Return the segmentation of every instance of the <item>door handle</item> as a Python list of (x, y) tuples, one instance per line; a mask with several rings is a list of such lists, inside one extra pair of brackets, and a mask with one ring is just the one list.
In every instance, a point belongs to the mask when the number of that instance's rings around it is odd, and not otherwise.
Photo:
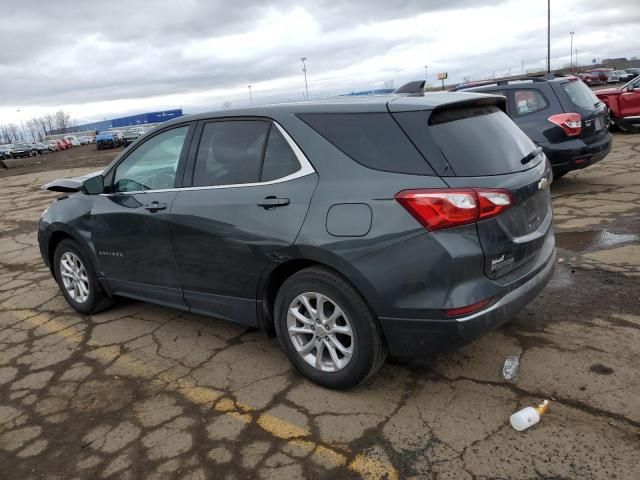
[(144, 208), (151, 212), (152, 213), (154, 213), (159, 210), (164, 210), (168, 207), (166, 203), (160, 203), (156, 201), (153, 202), (144, 206)]
[(288, 198), (280, 198), (273, 196), (268, 196), (261, 201), (256, 204), (266, 209), (272, 209), (278, 207), (289, 205), (290, 201)]

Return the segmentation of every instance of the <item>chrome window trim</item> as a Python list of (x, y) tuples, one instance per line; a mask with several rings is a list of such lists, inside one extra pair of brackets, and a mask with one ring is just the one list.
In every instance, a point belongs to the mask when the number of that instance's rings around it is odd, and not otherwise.
[(183, 187), (177, 187), (162, 189), (135, 191), (119, 192), (104, 194), (99, 194), (103, 196), (128, 195), (153, 193), (170, 192), (191, 191), (217, 189), (222, 189), (260, 186), (276, 184), (292, 180), (306, 176), (316, 172), (306, 156), (292, 138), (277, 122), (272, 120), (272, 122), (283, 136), (296, 156), (300, 165), (300, 169), (293, 173), (284, 177), (264, 182), (260, 182), (237, 184), (211, 186)]

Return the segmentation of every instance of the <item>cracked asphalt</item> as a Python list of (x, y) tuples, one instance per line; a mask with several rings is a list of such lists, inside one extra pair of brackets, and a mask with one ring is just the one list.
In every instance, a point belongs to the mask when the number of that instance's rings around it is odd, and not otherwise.
[[(71, 168), (44, 158), (38, 167), (0, 172), (0, 478), (5, 479), (227, 479), (256, 478), (487, 479), (640, 479), (640, 287), (640, 135), (615, 135), (613, 152), (600, 164), (566, 176), (552, 185), (559, 250), (555, 276), (542, 294), (508, 325), (457, 351), (411, 363), (387, 363), (371, 383), (346, 393), (326, 390), (307, 382), (293, 370), (274, 338), (226, 322), (123, 299), (114, 308), (94, 316), (79, 316), (66, 305), (37, 250), (36, 223), (43, 209), (56, 195), (38, 188), (49, 180), (95, 170), (95, 151), (83, 146), (91, 168)], [(539, 424), (524, 432), (515, 432), (507, 422), (512, 412), (550, 398), (552, 407)], [(513, 382), (502, 380), (501, 365), (508, 354), (521, 355), (520, 371)]]

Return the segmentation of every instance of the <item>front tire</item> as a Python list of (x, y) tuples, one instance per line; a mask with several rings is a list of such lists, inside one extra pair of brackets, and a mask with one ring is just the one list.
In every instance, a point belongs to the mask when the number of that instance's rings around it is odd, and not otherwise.
[(387, 348), (380, 326), (363, 298), (344, 278), (330, 270), (322, 267), (311, 267), (294, 274), (284, 282), (277, 295), (274, 311), (277, 336), (282, 347), (297, 370), (317, 384), (334, 389), (348, 389), (364, 382), (378, 371), (387, 357)]
[(91, 263), (76, 242), (70, 239), (64, 239), (58, 245), (54, 254), (54, 264), (55, 276), (61, 291), (67, 302), (73, 309), (82, 314), (93, 314), (108, 308), (113, 302), (112, 298), (108, 296), (101, 286)]

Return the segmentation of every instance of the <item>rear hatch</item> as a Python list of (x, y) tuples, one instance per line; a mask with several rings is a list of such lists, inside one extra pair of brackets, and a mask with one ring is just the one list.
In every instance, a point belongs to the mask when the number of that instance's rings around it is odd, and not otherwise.
[(476, 222), (479, 237), (485, 257), (485, 273), (489, 278), (496, 279), (524, 266), (540, 254), (545, 246), (553, 245), (551, 229), (552, 213), (549, 186), (552, 176), (549, 164), (544, 155), (504, 112), (503, 100), (496, 96), (489, 99), (446, 104), (431, 111), (392, 111), (401, 109), (401, 105), (388, 104), (397, 121), (447, 184), (452, 188), (507, 189), (511, 194), (512, 206), (497, 216)]
[(585, 143), (590, 144), (602, 138), (607, 133), (607, 112), (606, 105), (598, 99), (591, 89), (587, 85), (577, 78), (571, 78), (566, 80), (555, 82), (551, 82), (553, 88), (557, 95), (565, 113), (579, 113), (582, 118), (582, 128), (579, 136)]

